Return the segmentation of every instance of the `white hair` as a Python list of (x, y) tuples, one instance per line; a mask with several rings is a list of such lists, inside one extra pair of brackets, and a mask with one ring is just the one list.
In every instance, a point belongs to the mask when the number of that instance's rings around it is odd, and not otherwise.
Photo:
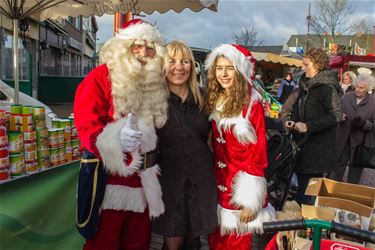
[(358, 86), (356, 85), (361, 82), (366, 84), (368, 90), (374, 89), (375, 80), (373, 76), (368, 74), (359, 74), (355, 80), (354, 79), (354, 83), (353, 81), (354, 86)]
[(106, 64), (109, 70), (110, 80), (112, 84), (112, 91), (114, 111), (114, 117), (116, 120), (121, 118), (129, 113), (133, 113), (137, 117), (143, 117), (147, 123), (153, 124), (158, 128), (162, 127), (165, 123), (167, 119), (167, 112), (168, 110), (167, 101), (169, 93), (165, 79), (164, 69), (163, 68), (164, 48), (155, 42), (156, 52), (154, 58), (147, 58), (147, 65), (142, 65), (133, 54), (130, 48), (135, 39), (122, 39), (114, 37), (107, 41), (102, 48), (100, 52), (100, 62)]

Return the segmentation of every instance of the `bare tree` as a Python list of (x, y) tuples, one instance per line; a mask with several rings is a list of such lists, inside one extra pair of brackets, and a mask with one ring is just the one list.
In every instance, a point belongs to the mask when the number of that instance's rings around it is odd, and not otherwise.
[(355, 19), (355, 8), (349, 4), (348, 0), (319, 0), (315, 2), (313, 15), (311, 17), (311, 26), (313, 31), (320, 35), (324, 32), (326, 32), (332, 36), (333, 41), (335, 36), (338, 33), (346, 34), (355, 32), (361, 30), (362, 20)]
[(250, 26), (246, 28), (242, 28), (240, 32), (237, 34), (232, 34), (232, 37), (235, 43), (241, 45), (245, 47), (250, 48), (253, 46), (258, 46), (264, 44), (265, 40), (265, 38), (261, 37), (258, 32), (254, 26)]

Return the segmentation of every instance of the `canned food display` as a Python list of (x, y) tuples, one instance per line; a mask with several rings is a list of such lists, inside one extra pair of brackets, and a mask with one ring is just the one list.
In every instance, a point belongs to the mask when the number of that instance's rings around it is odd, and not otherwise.
[(17, 104), (13, 104), (12, 106), (11, 104), (11, 113), (14, 114), (22, 114), (22, 106)]
[(22, 106), (21, 113), (24, 114), (28, 114), (33, 115), (33, 106), (25, 105), (27, 106)]
[(24, 152), (25, 163), (26, 162), (32, 162), (37, 161), (37, 151), (27, 151), (29, 152)]
[(34, 173), (39, 171), (38, 164), (38, 162), (36, 161), (32, 161), (34, 162), (29, 162), (25, 164), (26, 173)]
[(57, 148), (58, 146), (59, 141), (58, 140), (58, 133), (59, 129), (55, 128), (51, 129), (48, 130), (49, 136), (49, 144), (50, 148)]
[(57, 148), (51, 148), (50, 151), (50, 158), (51, 166), (55, 166), (59, 165), (60, 159), (59, 149)]
[(64, 164), (66, 162), (65, 153), (65, 149), (64, 147), (60, 147), (59, 149), (58, 147), (59, 160), (59, 164)]
[(56, 119), (52, 119), (52, 128), (59, 128), (59, 123), (60, 119), (54, 118)]
[(38, 165), (40, 169), (44, 170), (50, 167), (51, 166), (50, 157), (50, 152), (49, 148), (45, 149), (41, 149), (37, 151), (38, 159)]
[(26, 143), (25, 141), (24, 146), (25, 152), (36, 151), (37, 149), (37, 143), (35, 142), (28, 142)]
[(22, 114), (18, 117), (20, 117), (20, 122), (22, 126), (29, 125), (33, 125), (33, 119), (32, 114)]
[(10, 163), (10, 172), (11, 176), (16, 177), (25, 174), (25, 165), (24, 158), (23, 154), (13, 154), (15, 155), (10, 155), (9, 159)]
[(16, 153), (20, 153), (24, 151), (24, 147), (23, 136), (21, 132), (9, 132), (8, 136), (9, 140), (9, 151), (11, 154)]
[(59, 128), (63, 129), (64, 133), (64, 140), (65, 142), (69, 142), (71, 139), (71, 129), (70, 120), (68, 119), (59, 119), (59, 125), (58, 123)]
[(8, 138), (7, 131), (5, 126), (0, 126), (0, 147), (7, 146), (8, 144)]
[(0, 182), (6, 181), (6, 180), (10, 179), (10, 172), (9, 167), (5, 168), (0, 168)]
[(7, 117), (6, 112), (5, 110), (1, 110), (0, 108), (0, 122), (6, 122), (7, 121)]
[(23, 132), (24, 138), (24, 142), (32, 142), (36, 141), (36, 131), (25, 131)]

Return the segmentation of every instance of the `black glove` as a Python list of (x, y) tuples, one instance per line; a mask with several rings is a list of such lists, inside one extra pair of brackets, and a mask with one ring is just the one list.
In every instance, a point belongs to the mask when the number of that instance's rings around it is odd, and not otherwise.
[(363, 128), (366, 122), (359, 116), (357, 116), (353, 118), (351, 122), (351, 128), (354, 130), (358, 130)]

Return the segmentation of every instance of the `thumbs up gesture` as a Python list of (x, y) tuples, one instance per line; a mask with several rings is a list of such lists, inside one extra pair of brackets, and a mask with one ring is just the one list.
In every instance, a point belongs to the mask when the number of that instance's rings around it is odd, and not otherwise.
[(120, 140), (121, 148), (123, 152), (132, 152), (138, 148), (140, 146), (141, 142), (142, 132), (137, 129), (136, 123), (136, 119), (133, 115), (132, 113), (129, 113), (127, 117), (126, 123), (124, 127), (121, 129), (120, 136)]

